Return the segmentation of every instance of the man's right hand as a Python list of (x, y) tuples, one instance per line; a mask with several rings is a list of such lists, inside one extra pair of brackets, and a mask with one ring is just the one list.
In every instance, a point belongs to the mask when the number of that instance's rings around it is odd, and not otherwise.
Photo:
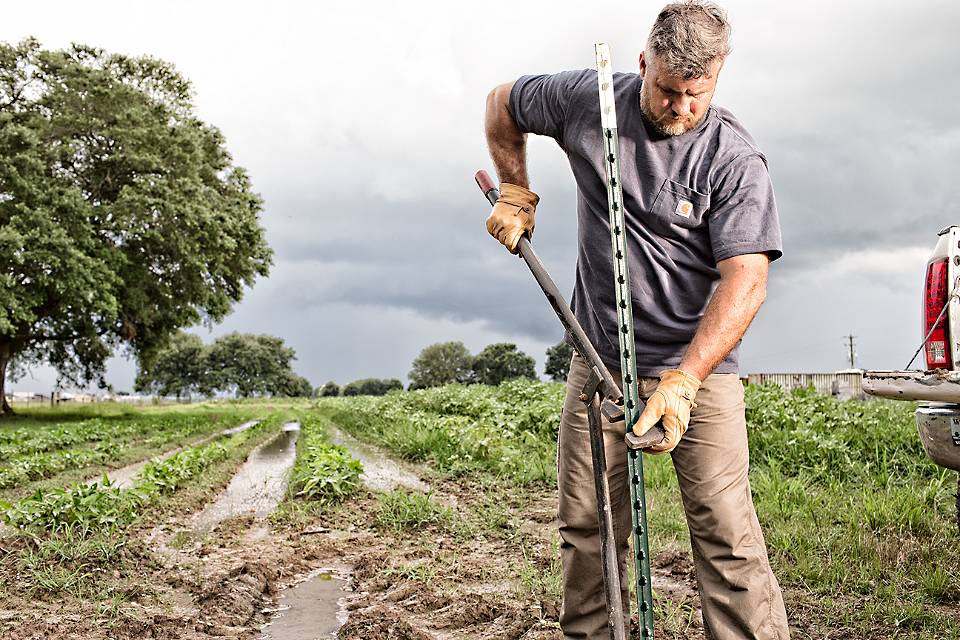
[(505, 246), (512, 253), (517, 254), (517, 245), (521, 237), (525, 235), (530, 239), (534, 230), (535, 214), (535, 209), (539, 201), (539, 196), (531, 191), (520, 186), (508, 183), (500, 183), (500, 196), (486, 222), (486, 227), (489, 233)]

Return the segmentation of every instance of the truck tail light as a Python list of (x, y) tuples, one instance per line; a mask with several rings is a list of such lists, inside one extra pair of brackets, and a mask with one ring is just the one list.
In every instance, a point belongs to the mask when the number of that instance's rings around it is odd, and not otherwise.
[(929, 264), (927, 269), (924, 296), (924, 322), (925, 350), (927, 369), (952, 369), (950, 338), (948, 334), (948, 313), (941, 314), (947, 302), (949, 293), (948, 270), (948, 261), (946, 258)]

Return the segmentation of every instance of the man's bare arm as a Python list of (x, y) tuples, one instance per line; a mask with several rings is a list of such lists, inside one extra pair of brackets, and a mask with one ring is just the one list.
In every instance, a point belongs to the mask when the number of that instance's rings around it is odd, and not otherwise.
[(526, 165), (526, 135), (519, 130), (509, 110), (509, 98), (513, 83), (507, 83), (498, 86), (491, 91), (487, 98), (485, 118), (485, 129), (489, 151), (500, 181), (517, 185), (526, 188), (530, 188)]
[(680, 364), (680, 369), (703, 381), (727, 355), (742, 337), (765, 299), (769, 260), (766, 254), (746, 254), (718, 262), (720, 281), (711, 298), (694, 336)]

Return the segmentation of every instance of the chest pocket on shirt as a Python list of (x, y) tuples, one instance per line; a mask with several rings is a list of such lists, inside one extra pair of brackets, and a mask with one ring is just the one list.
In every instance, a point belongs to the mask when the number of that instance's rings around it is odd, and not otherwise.
[(651, 209), (652, 213), (662, 222), (672, 226), (674, 225), (686, 228), (696, 228), (704, 224), (704, 218), (710, 206), (710, 199), (709, 195), (701, 193), (669, 179), (665, 179)]

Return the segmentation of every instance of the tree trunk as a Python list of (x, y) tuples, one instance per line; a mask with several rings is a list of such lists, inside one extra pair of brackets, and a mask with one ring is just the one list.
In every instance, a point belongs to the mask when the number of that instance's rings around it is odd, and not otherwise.
[(10, 359), (10, 346), (9, 342), (0, 341), (0, 418), (10, 416), (14, 414), (12, 407), (8, 403), (6, 398), (5, 387), (7, 366)]

